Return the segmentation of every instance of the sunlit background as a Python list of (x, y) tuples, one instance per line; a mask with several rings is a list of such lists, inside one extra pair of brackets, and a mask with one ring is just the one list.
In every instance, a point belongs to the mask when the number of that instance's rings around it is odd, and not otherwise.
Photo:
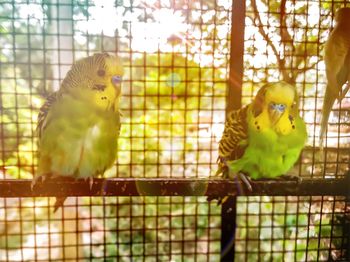
[[(38, 110), (48, 94), (58, 89), (61, 81), (74, 61), (101, 51), (117, 54), (124, 60), (125, 74), (122, 90), (121, 110), (123, 114), (117, 163), (105, 173), (105, 177), (208, 177), (216, 173), (217, 147), (224, 125), (230, 61), (232, 1), (217, 0), (203, 1), (119, 1), (2, 1), (0, 7), (0, 102), (1, 106), (0, 131), (0, 157), (1, 177), (30, 179), (35, 174), (37, 149), (35, 132)], [(205, 198), (177, 197), (121, 197), (117, 198), (90, 198), (70, 199), (71, 208), (65, 208), (64, 218), (75, 218), (64, 222), (56, 215), (50, 214), (49, 209), (53, 199), (0, 199), (0, 261), (41, 260), (82, 257), (99, 261), (118, 258), (122, 261), (179, 261), (193, 261), (193, 255), (199, 261), (218, 261), (220, 256), (220, 208), (214, 203), (208, 204)], [(325, 157), (328, 168), (318, 150), (319, 121), (325, 85), (325, 71), (323, 59), (323, 44), (327, 38), (332, 24), (334, 11), (345, 5), (346, 1), (286, 1), (284, 13), (280, 12), (280, 1), (247, 0), (242, 103), (248, 104), (257, 91), (264, 83), (283, 79), (295, 84), (299, 91), (301, 113), (307, 124), (309, 139), (300, 161), (290, 173), (308, 177), (342, 177), (349, 168), (349, 96), (340, 105), (335, 105), (330, 121)], [(321, 206), (316, 198), (274, 198), (273, 204), (269, 203), (271, 197), (241, 198), (237, 244), (237, 256), (243, 260), (257, 257), (256, 253), (248, 254), (245, 250), (268, 252), (275, 250), (274, 257), (288, 261), (312, 259), (319, 255), (306, 251), (311, 242), (296, 239), (305, 234), (316, 236), (320, 234), (320, 223), (332, 223), (328, 210), (341, 213), (343, 202), (335, 202), (330, 198)], [(276, 210), (290, 210), (274, 221), (273, 227), (287, 240), (283, 243), (273, 237), (272, 229), (249, 228), (249, 222), (270, 226), (269, 221)], [(314, 245), (337, 248), (331, 239)], [(249, 235), (264, 240), (265, 246), (249, 240)], [(321, 212), (321, 217), (307, 218), (310, 211)], [(326, 229), (326, 233), (337, 235), (331, 227)], [(262, 212), (267, 218), (255, 217)], [(289, 230), (281, 230), (288, 223)]]

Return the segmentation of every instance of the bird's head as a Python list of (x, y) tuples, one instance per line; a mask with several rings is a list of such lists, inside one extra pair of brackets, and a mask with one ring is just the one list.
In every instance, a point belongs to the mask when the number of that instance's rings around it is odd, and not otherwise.
[[(267, 112), (268, 118), (272, 126), (276, 126), (278, 124), (279, 128), (284, 125), (288, 125), (289, 130), (289, 126), (293, 126), (292, 122), (294, 117), (298, 114), (298, 110), (297, 106), (298, 102), (298, 96), (295, 87), (283, 81), (278, 82), (270, 83), (263, 86), (258, 92), (254, 100), (253, 105), (253, 111), (254, 117), (258, 117), (263, 111)], [(282, 123), (281, 119), (285, 120), (286, 123)]]
[(94, 106), (100, 107), (104, 109), (108, 109), (115, 108), (118, 103), (118, 99), (121, 93), (121, 86), (123, 71), (122, 63), (118, 57), (104, 53), (98, 53), (82, 59), (76, 62), (68, 73), (63, 82), (61, 88), (61, 92), (66, 92), (79, 97), (79, 98), (87, 100)]
[(296, 94), (295, 89), (292, 85), (290, 85), (285, 82), (279, 82), (271, 84), (267, 87), (265, 95), (265, 101), (270, 120), (273, 125), (277, 123), (280, 119), (283, 114), (289, 114), (292, 110), (293, 105), (294, 107), (295, 102), (295, 98)]
[(335, 18), (336, 22), (338, 22), (338, 23), (343, 21), (347, 23), (350, 21), (350, 8), (348, 7), (343, 7), (345, 8), (341, 8), (336, 11)]

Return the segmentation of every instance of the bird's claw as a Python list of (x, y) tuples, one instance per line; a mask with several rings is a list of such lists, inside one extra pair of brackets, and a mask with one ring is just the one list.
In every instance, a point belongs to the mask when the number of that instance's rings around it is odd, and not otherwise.
[(236, 173), (229, 171), (229, 178), (238, 180), (238, 184), (240, 182), (242, 182), (250, 193), (251, 192), (253, 191), (251, 184), (251, 178), (247, 175), (241, 172)]
[(46, 180), (46, 176), (44, 175), (40, 175), (35, 177), (34, 177), (31, 183), (31, 190), (33, 191), (34, 188), (38, 181), (39, 183), (40, 179), (42, 183)]
[(302, 182), (302, 177), (301, 177), (297, 175), (293, 175), (287, 174), (288, 175), (283, 175), (278, 177), (279, 179), (284, 180), (292, 180), (297, 182), (300, 183)]
[(93, 182), (93, 177), (88, 177), (84, 180), (87, 181), (88, 179), (89, 183), (89, 188), (91, 191), (93, 186), (94, 180)]
[(252, 192), (253, 191), (252, 189), (251, 182), (251, 178), (243, 173), (242, 172), (238, 172), (238, 176), (240, 180), (244, 183), (248, 190), (248, 191)]
[(93, 182), (93, 177), (90, 177), (89, 180), (89, 185), (91, 191), (93, 186), (94, 180)]

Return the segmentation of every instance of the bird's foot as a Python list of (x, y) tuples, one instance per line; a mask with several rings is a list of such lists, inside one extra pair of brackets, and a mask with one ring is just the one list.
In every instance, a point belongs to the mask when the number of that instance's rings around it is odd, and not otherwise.
[(240, 187), (240, 183), (239, 182), (242, 182), (245, 186), (248, 191), (250, 192), (254, 191), (252, 189), (251, 182), (251, 178), (247, 175), (241, 172), (236, 173), (229, 171), (229, 178), (234, 179), (237, 181), (239, 186)]
[(85, 178), (85, 181), (89, 181), (89, 186), (90, 190), (92, 190), (93, 184), (94, 182), (93, 177), (89, 177)]
[(297, 175), (286, 174), (286, 175), (279, 176), (277, 179), (284, 180), (291, 180), (295, 181), (299, 183), (302, 182), (302, 177), (301, 177)]
[(40, 175), (35, 177), (34, 177), (31, 183), (31, 190), (33, 191), (34, 188), (37, 183), (37, 182), (41, 182), (42, 183), (46, 180), (47, 176), (45, 175)]
[(93, 182), (93, 177), (90, 177), (89, 179), (89, 183), (90, 191), (92, 189), (94, 181)]
[(238, 175), (239, 179), (244, 183), (248, 190), (248, 191), (252, 192), (251, 179), (249, 176), (244, 174), (245, 173), (239, 172)]

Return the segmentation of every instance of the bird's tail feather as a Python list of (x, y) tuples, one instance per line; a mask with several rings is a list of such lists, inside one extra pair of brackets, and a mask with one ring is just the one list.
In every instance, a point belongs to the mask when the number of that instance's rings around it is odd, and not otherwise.
[[(338, 99), (337, 99), (339, 103), (340, 103), (342, 99), (346, 96), (347, 93), (350, 89), (350, 80), (349, 78), (348, 82), (345, 87), (343, 91), (342, 89), (342, 91)], [(349, 77), (350, 79), (350, 75), (349, 73)]]
[(67, 197), (57, 197), (56, 200), (54, 207), (54, 212), (53, 210), (54, 214), (59, 208), (63, 206), (64, 202), (65, 201)]
[(329, 119), (330, 113), (334, 103), (337, 97), (334, 94), (331, 89), (332, 87), (328, 85), (327, 85), (323, 103), (322, 113), (321, 118), (320, 135), (319, 145), (322, 152), (323, 148), (324, 138), (325, 137)]

